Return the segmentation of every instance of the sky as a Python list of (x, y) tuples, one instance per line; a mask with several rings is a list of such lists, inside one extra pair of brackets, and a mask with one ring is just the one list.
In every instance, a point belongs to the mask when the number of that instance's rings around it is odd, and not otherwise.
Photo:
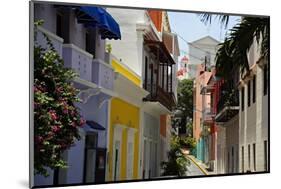
[(215, 15), (213, 16), (211, 24), (204, 24), (204, 23), (200, 21), (200, 18), (197, 13), (175, 12), (170, 12), (169, 10), (168, 15), (170, 24), (172, 32), (176, 33), (178, 34), (179, 48), (180, 46), (181, 56), (183, 56), (186, 52), (188, 55), (188, 46), (186, 42), (184, 41), (191, 42), (206, 36), (207, 35), (209, 35), (216, 39), (220, 41), (223, 41), (225, 37), (226, 32), (239, 22), (240, 17), (234, 16), (230, 17), (228, 25), (226, 29), (224, 25), (222, 26), (219, 21), (218, 19), (215, 19)]

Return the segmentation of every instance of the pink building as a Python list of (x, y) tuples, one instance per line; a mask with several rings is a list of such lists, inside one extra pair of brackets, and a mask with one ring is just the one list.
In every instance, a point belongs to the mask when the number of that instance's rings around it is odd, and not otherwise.
[(211, 140), (212, 140), (210, 135), (209, 134), (211, 130), (209, 124), (205, 121), (207, 121), (207, 116), (210, 114), (211, 110), (210, 105), (211, 101), (210, 96), (206, 95), (202, 95), (201, 92), (204, 86), (206, 86), (212, 74), (211, 72), (207, 71), (206, 70), (204, 64), (198, 64), (197, 67), (196, 72), (196, 76), (194, 82), (194, 90), (193, 101), (194, 105), (193, 122), (193, 136), (196, 140), (197, 142), (196, 153), (196, 157), (206, 163), (208, 163), (210, 159)]

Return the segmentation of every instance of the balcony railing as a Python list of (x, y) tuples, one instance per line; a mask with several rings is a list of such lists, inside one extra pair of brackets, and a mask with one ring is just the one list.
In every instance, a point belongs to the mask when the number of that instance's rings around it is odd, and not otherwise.
[(219, 122), (225, 122), (229, 120), (233, 117), (238, 114), (239, 110), (239, 95), (238, 90), (227, 90), (227, 91), (223, 88), (221, 96), (217, 105), (217, 112), (216, 121)]
[(71, 68), (77, 73), (78, 73), (80, 78), (88, 81), (92, 81), (92, 65), (93, 55), (92, 55), (89, 53), (72, 44), (64, 44), (63, 47), (63, 53), (64, 65), (69, 68)]
[(211, 108), (205, 108), (203, 111), (203, 121), (205, 125), (209, 125), (213, 123), (214, 121), (215, 114), (212, 112)]
[(41, 27), (38, 27), (37, 32), (37, 43), (43, 47), (43, 48), (47, 48), (47, 41), (44, 35), (45, 35), (49, 38), (55, 49), (62, 57), (64, 61), (64, 66), (72, 69), (78, 74), (80, 78), (85, 80), (96, 84), (101, 87), (111, 90), (113, 89), (114, 71), (110, 64), (107, 63), (102, 60), (98, 59), (93, 59), (93, 55), (80, 48), (73, 44), (63, 44), (63, 39), (45, 29)]
[(96, 83), (97, 85), (110, 90), (113, 90), (114, 72), (113, 68), (110, 65), (99, 59), (95, 59), (93, 60), (92, 73), (92, 82)]
[(168, 109), (171, 111), (173, 107), (175, 104), (175, 98), (173, 93), (172, 92), (168, 92), (163, 89), (163, 88), (158, 85), (154, 84), (153, 83), (152, 88), (150, 84), (149, 83), (146, 90), (150, 92), (150, 93), (145, 99), (145, 100), (150, 101), (157, 101), (161, 103), (163, 105)]
[(62, 51), (63, 39), (47, 30), (42, 27), (38, 26), (36, 32), (36, 41), (38, 44), (39, 45), (44, 48), (47, 48), (47, 41), (45, 35), (48, 37), (56, 51), (57, 51), (59, 55), (62, 55)]

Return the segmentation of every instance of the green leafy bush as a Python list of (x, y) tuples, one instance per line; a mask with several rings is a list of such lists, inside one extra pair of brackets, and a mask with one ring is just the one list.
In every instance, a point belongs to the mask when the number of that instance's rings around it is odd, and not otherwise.
[(171, 148), (169, 152), (168, 153), (168, 160), (167, 162), (163, 162), (162, 161), (161, 166), (164, 171), (162, 174), (162, 176), (174, 175), (175, 176), (185, 176), (188, 169), (188, 165), (191, 163), (189, 161), (182, 152), (181, 148), (180, 139), (178, 136), (173, 135), (171, 139)]

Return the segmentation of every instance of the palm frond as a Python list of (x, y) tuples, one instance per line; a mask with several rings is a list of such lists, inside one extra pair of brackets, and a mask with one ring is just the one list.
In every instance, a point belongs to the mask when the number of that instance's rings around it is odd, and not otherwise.
[[(214, 15), (213, 15), (209, 13), (202, 13), (204, 14), (199, 14), (200, 20), (202, 22), (207, 25), (207, 24), (211, 24), (213, 19)], [(217, 15), (216, 14), (215, 19), (218, 19), (220, 21), (221, 25), (225, 27), (226, 28), (229, 22), (229, 15)]]
[(244, 17), (240, 23), (236, 25), (230, 30), (230, 34), (227, 36), (225, 40), (220, 46), (216, 56), (216, 65), (218, 72), (226, 77), (231, 76), (230, 70), (234, 68), (241, 68), (243, 73), (244, 70), (249, 70), (248, 53), (252, 45), (256, 41), (261, 47), (261, 56), (268, 57), (269, 47), (269, 22), (268, 18), (262, 17)]

